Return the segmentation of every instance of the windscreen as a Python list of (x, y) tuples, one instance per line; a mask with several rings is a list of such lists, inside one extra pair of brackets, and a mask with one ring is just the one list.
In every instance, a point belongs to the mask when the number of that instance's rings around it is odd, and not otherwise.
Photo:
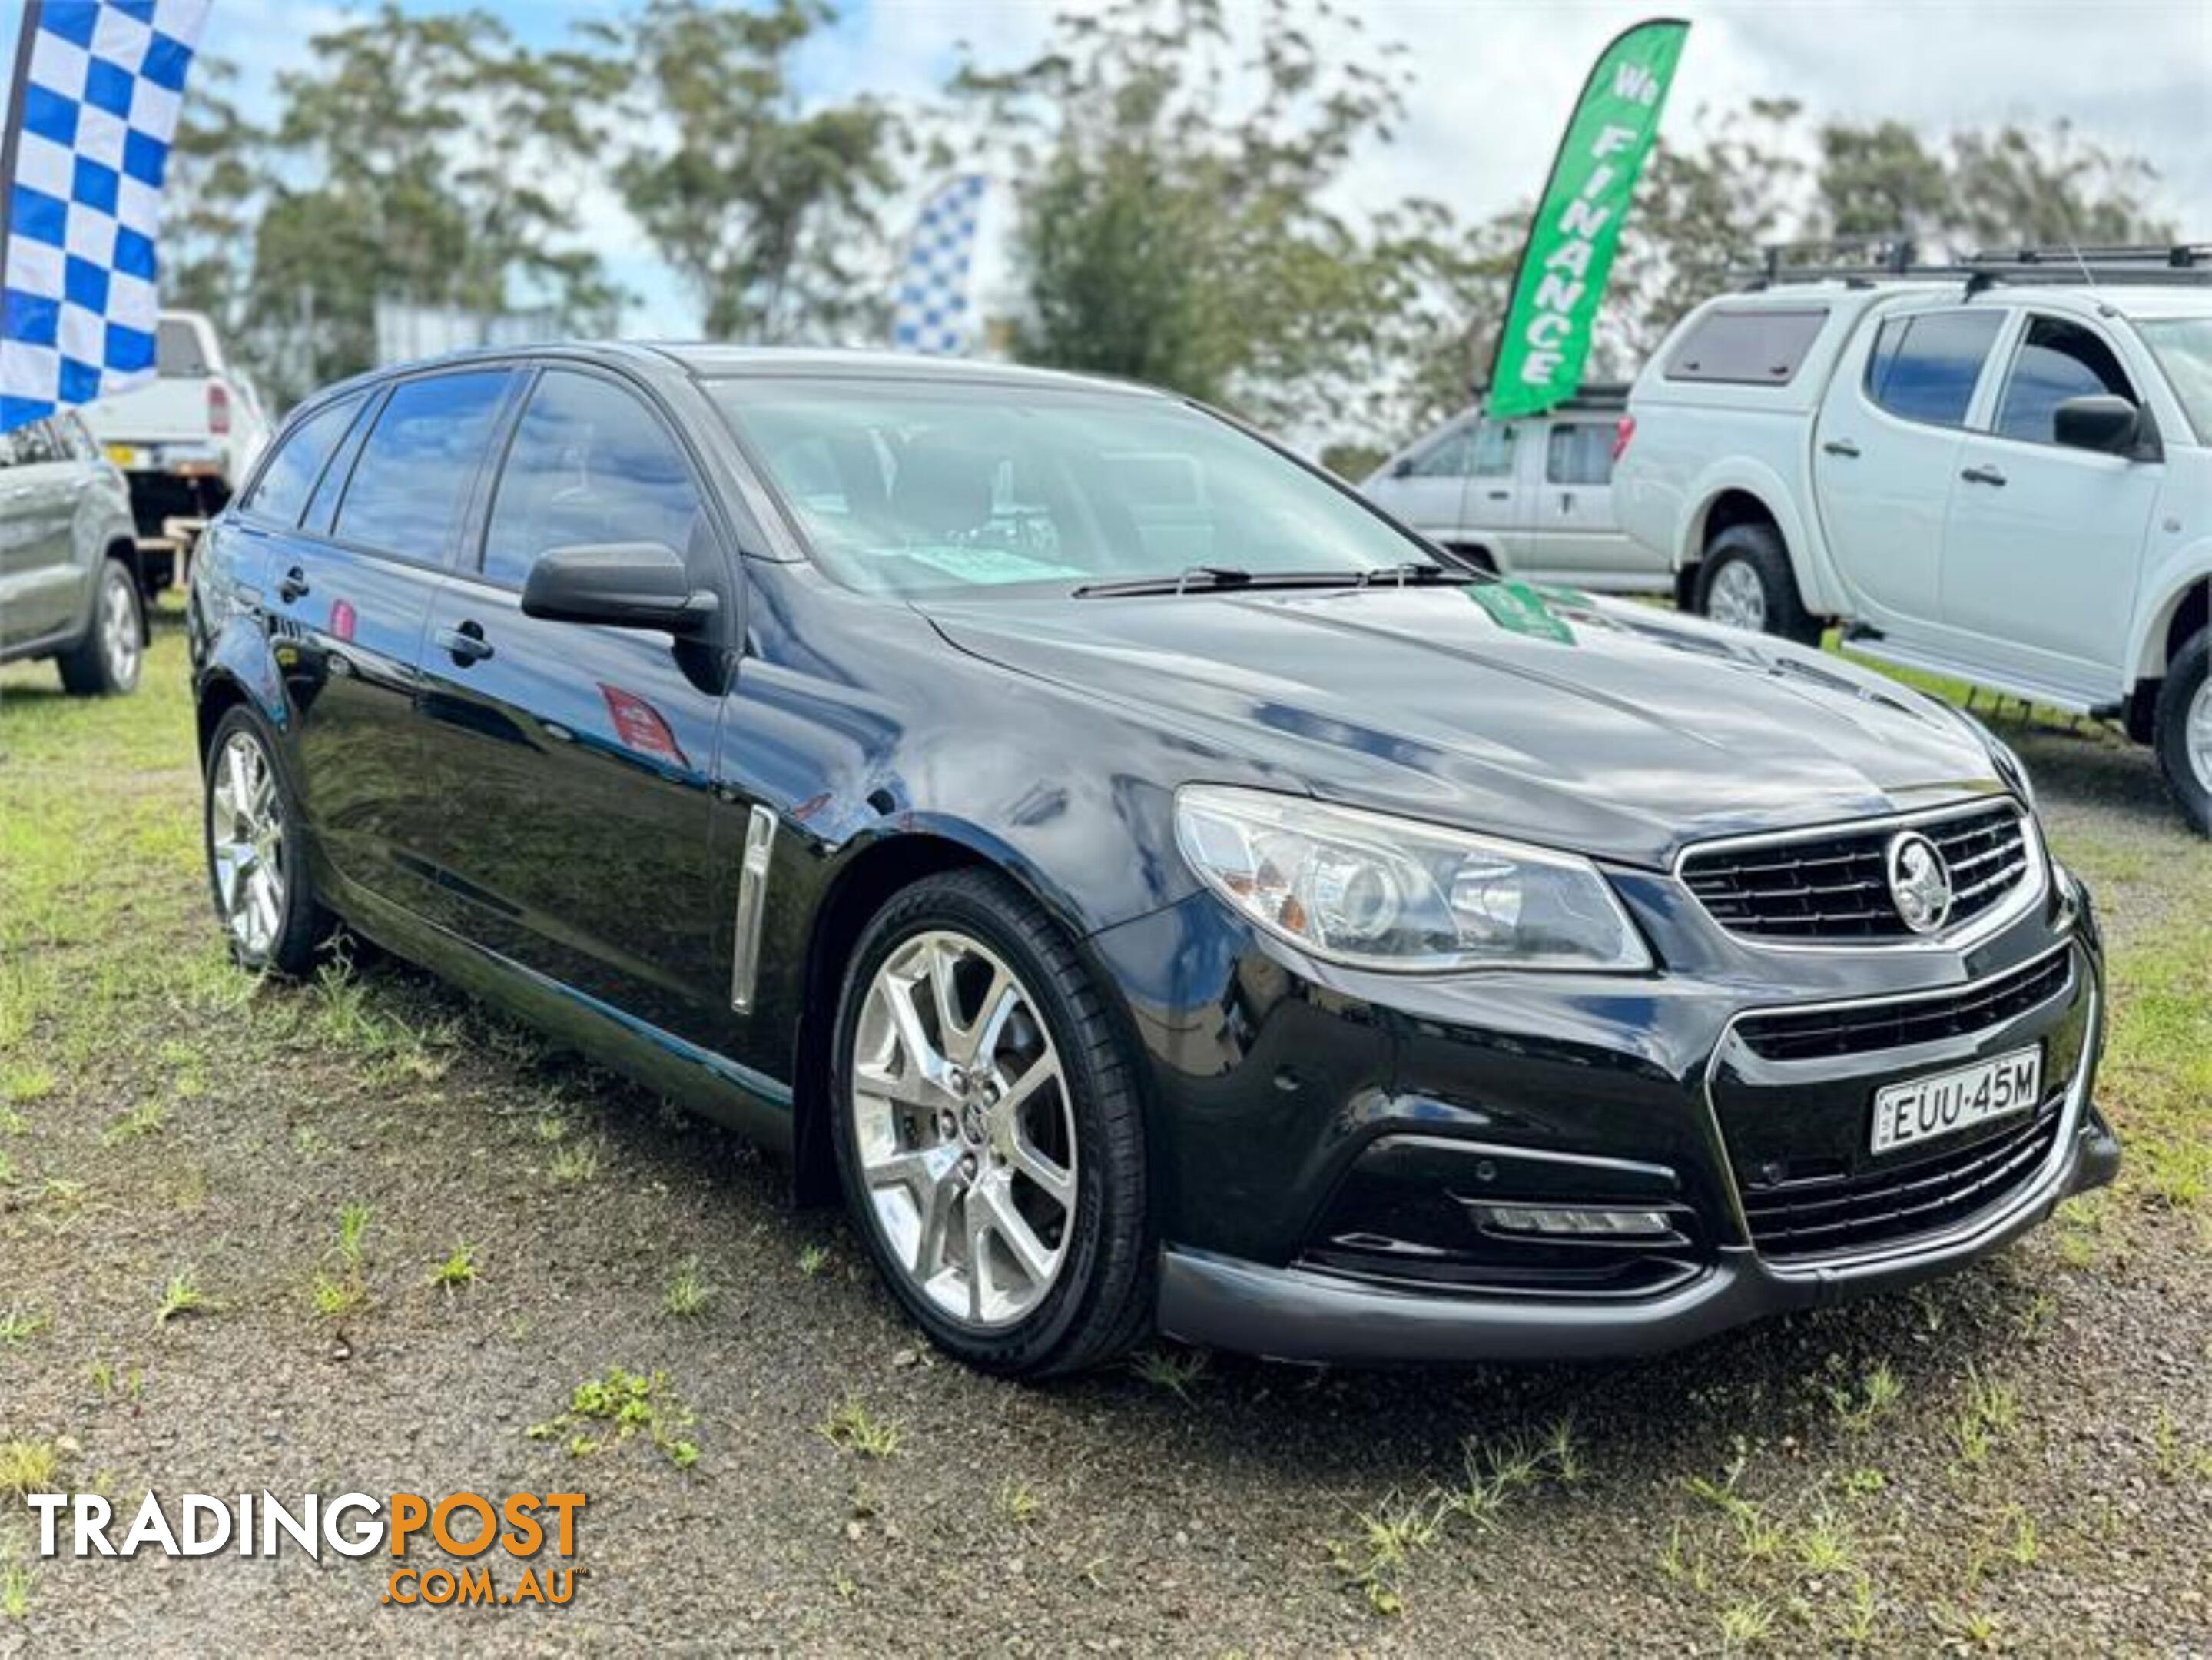
[(2186, 412), (2199, 442), (2212, 446), (2212, 317), (2139, 321), (2137, 326)]
[(1213, 567), (1267, 574), (1368, 571), (1426, 559), (1422, 546), (1330, 483), (1223, 421), (1168, 399), (985, 383), (910, 386), (881, 380), (742, 378), (710, 382), (708, 389), (795, 519), (818, 561), (835, 577), (856, 587), (888, 593), (1025, 593)]

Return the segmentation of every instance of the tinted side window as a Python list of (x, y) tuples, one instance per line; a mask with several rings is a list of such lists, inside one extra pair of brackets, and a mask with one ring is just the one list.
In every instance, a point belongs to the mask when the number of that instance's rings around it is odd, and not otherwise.
[(300, 422), (280, 441), (243, 505), (245, 509), (296, 526), (320, 474), (365, 401), (365, 394), (358, 394), (337, 402)]
[(68, 459), (68, 451), (51, 421), (40, 419), (16, 429), (13, 434), (15, 464), (21, 465), (46, 464)]
[(1613, 471), (1613, 449), (1615, 433), (1613, 425), (1581, 422), (1556, 424), (1550, 431), (1547, 457), (1547, 478), (1551, 483), (1569, 485), (1595, 486), (1609, 484)]
[(1416, 456), (1408, 473), (1414, 477), (1462, 477), (1471, 470), (1474, 428), (1469, 424), (1449, 433)]
[(334, 532), (339, 538), (418, 562), (441, 563), (458, 534), (475, 478), (511, 377), (507, 370), (454, 373), (404, 382), (394, 389), (363, 444), (339, 509)]
[(483, 574), (493, 581), (520, 587), (537, 558), (550, 549), (592, 544), (651, 541), (688, 554), (700, 503), (688, 469), (672, 439), (647, 406), (630, 392), (594, 376), (555, 369), (544, 374), (531, 396), (500, 479), (484, 547)]
[(2054, 443), (2055, 411), (2059, 403), (2078, 396), (2112, 395), (2139, 402), (2112, 347), (2093, 330), (2063, 319), (2033, 317), (2009, 370), (1996, 424), (1997, 435), (2031, 441)]
[(2001, 313), (1987, 309), (1929, 313), (1889, 319), (1882, 325), (1869, 359), (1865, 391), (1875, 404), (1900, 418), (1953, 428), (1963, 423), (1984, 364), (2002, 321)]
[(1665, 373), (1669, 380), (1780, 386), (1790, 382), (1820, 331), (1828, 313), (1826, 307), (1789, 309), (1759, 307), (1711, 311), (1692, 325), (1670, 356)]

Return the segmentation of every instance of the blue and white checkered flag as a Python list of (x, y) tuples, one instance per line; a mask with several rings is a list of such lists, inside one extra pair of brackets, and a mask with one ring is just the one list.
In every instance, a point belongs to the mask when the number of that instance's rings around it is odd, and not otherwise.
[(891, 343), (895, 349), (937, 355), (957, 355), (966, 346), (969, 280), (978, 220), (988, 180), (982, 174), (957, 176), (935, 192), (923, 207), (910, 240), (894, 314)]
[(0, 151), (0, 432), (145, 381), (155, 374), (157, 309), (155, 244), (162, 185), (187, 74), (211, 0), (27, 0)]

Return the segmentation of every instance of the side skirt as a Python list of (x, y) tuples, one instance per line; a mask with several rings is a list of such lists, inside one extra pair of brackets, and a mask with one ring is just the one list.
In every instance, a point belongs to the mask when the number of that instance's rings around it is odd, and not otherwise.
[[(473, 996), (510, 1011), (559, 1043), (573, 1047), (641, 1085), (787, 1158), (795, 1140), (792, 1086), (713, 1052), (374, 896), (355, 885), (336, 878), (331, 896), (346, 921), (377, 945), (447, 979)], [(328, 884), (334, 879), (326, 867), (317, 873)]]

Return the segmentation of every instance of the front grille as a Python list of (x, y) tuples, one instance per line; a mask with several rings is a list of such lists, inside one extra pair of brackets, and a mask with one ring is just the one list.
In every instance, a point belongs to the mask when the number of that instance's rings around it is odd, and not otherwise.
[[(1869, 828), (1690, 852), (1681, 866), (1684, 879), (1718, 923), (1738, 935), (1808, 942), (1879, 942), (1914, 937), (1896, 909), (1889, 887), (1887, 850), (1901, 827), (1894, 821)], [(2008, 798), (1982, 809), (1911, 824), (1938, 847), (1951, 873), (1954, 899), (1948, 927), (1971, 921), (2002, 903), (2028, 874), (2031, 854), (2021, 809)]]
[(1796, 1012), (1778, 1012), (1748, 1016), (1737, 1023), (1736, 1034), (1753, 1053), (1769, 1061), (1796, 1061), (1844, 1057), (1974, 1034), (2016, 1018), (2069, 989), (2072, 976), (2072, 953), (2063, 951), (2010, 974), (1954, 994)]
[(1753, 1243), (1764, 1256), (1778, 1260), (1858, 1250), (1952, 1227), (1997, 1203), (2033, 1176), (2051, 1152), (2063, 1115), (2063, 1091), (2026, 1122), (2009, 1123), (1992, 1134), (1903, 1163), (1849, 1174), (1788, 1182), (1768, 1189), (1742, 1188), (1741, 1199)]

